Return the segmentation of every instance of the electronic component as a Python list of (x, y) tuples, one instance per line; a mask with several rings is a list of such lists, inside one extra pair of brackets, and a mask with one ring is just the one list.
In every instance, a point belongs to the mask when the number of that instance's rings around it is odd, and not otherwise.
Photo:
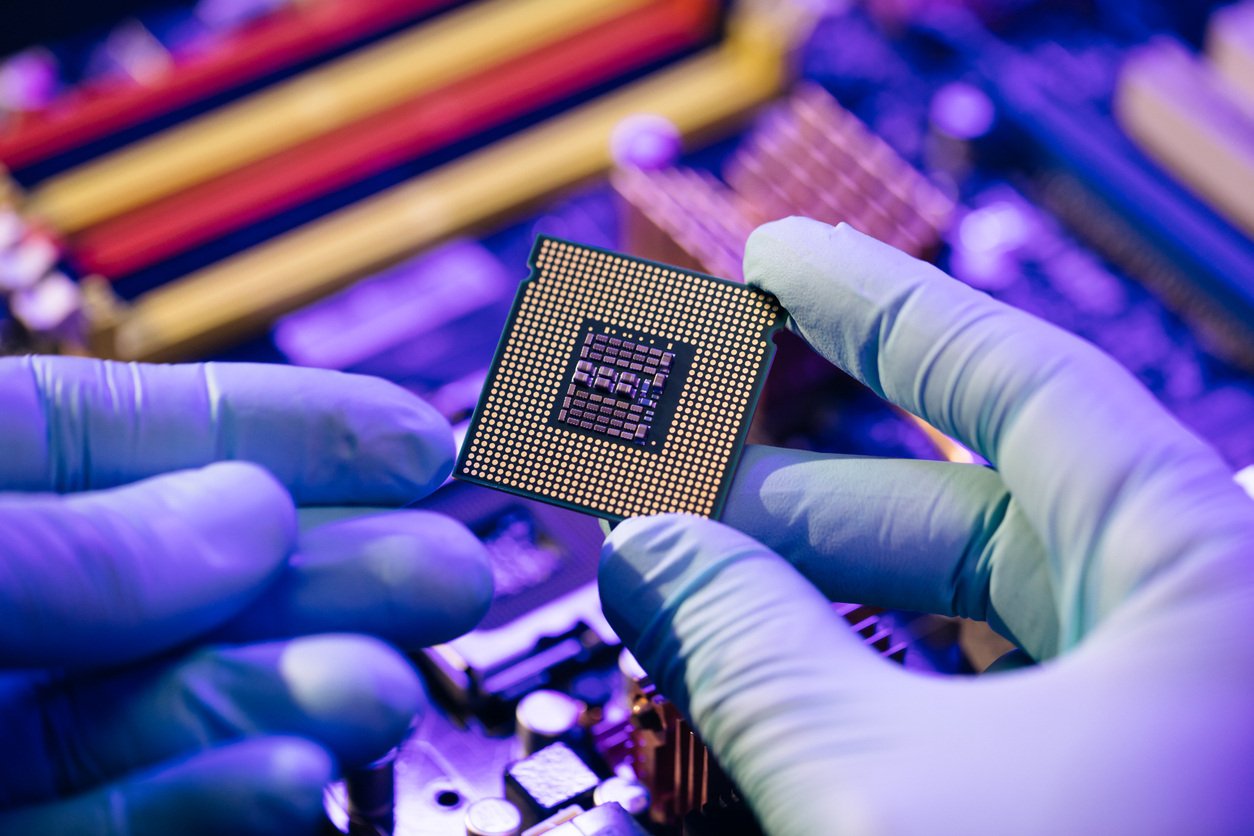
[(512, 721), (517, 700), (538, 688), (550, 688), (587, 667), (612, 660), (620, 644), (601, 612), (595, 584), (598, 555), (603, 536), (595, 520), (584, 515), (464, 483), (452, 483), (421, 503), (421, 508), (443, 512), (463, 522), (483, 541), (491, 559), (495, 590), (494, 600), (477, 629), (449, 642), (423, 650), (422, 659), (457, 711), (473, 714), (491, 726)]
[(692, 363), (692, 346), (668, 342), (661, 348), (662, 341), (649, 338), (647, 342), (614, 336), (619, 330), (591, 321), (578, 343), (578, 358), (557, 410), (557, 423), (566, 428), (583, 430), (599, 437), (623, 440), (639, 446), (656, 447), (665, 436), (665, 421), (674, 411), (683, 373)]
[(659, 825), (674, 826), (690, 813), (709, 808), (724, 808), (742, 805), (738, 792), (684, 716), (657, 692), (649, 678), (643, 675), (629, 682), (632, 745), (628, 749), (630, 766), (652, 797), (649, 819)]
[[(24, 167), (116, 132), (134, 128), (136, 124), (230, 89), (255, 78), (317, 57), (322, 51), (351, 44), (357, 39), (384, 31), (414, 17), (451, 5), (450, 0), (358, 0), (346, 3), (333, 0), (315, 0), (311, 3), (260, 3), (267, 11), (260, 20), (250, 14), (242, 19), (237, 11), (248, 3), (224, 3), (217, 6), (231, 10), (198, 34), (191, 43), (181, 42), (173, 55), (174, 64), (145, 75), (141, 84), (127, 82), (113, 77), (82, 79), (76, 86), (50, 82), (52, 102), (0, 125), (0, 158), (11, 168)], [(206, 3), (201, 3), (196, 17), (175, 28), (182, 33), (198, 30), (206, 20)], [(71, 25), (80, 25), (77, 16), (64, 15)], [(45, 72), (57, 72), (50, 55), (43, 60), (52, 64)]]
[(465, 818), (467, 836), (518, 836), (522, 826), (522, 814), (515, 805), (506, 799), (494, 798), (486, 798), (471, 804), (467, 810)]
[(1138, 146), (1247, 235), (1254, 235), (1254, 118), (1246, 112), (1249, 106), (1205, 63), (1182, 44), (1168, 39), (1158, 39), (1131, 52), (1122, 66), (1113, 104), (1118, 122)]
[(625, 168), (615, 171), (612, 185), (626, 204), (626, 235), (635, 251), (721, 275), (740, 277), (745, 243), (753, 228), (767, 221), (793, 215), (808, 216), (833, 224), (843, 221), (917, 256), (934, 252), (953, 212), (953, 202), (826, 92), (816, 85), (805, 85), (769, 113), (732, 156), (726, 168), (727, 186), (709, 173), (680, 167), (656, 170)]
[(620, 168), (613, 173), (611, 183), (624, 204), (624, 236), (631, 251), (651, 258), (738, 280), (743, 279), (742, 266), (745, 243), (760, 219), (748, 204), (712, 174), (683, 167), (663, 169)]
[[(658, 693), (650, 678), (627, 651), (623, 651), (618, 665), (625, 678), (631, 715), (622, 725), (629, 729), (630, 743), (624, 744), (621, 738), (622, 729), (609, 724), (598, 731), (597, 747), (611, 764), (620, 759), (628, 765), (652, 798), (648, 814), (651, 822), (672, 828), (693, 814), (718, 816), (728, 811), (735, 811), (730, 820), (748, 828), (752, 818), (744, 806), (738, 791), (687, 720), (674, 705)], [(904, 664), (908, 645), (875, 608), (853, 604), (833, 603), (833, 611), (845, 620), (864, 643), (882, 656), (899, 664)], [(756, 832), (751, 826), (746, 832)]]
[(394, 750), (375, 762), (354, 770), (349, 770), (344, 777), (346, 811), (349, 821), (358, 828), (390, 831), (394, 823), (395, 789), (395, 768), (396, 752)]
[[(348, 182), (365, 179), (460, 142), (474, 142), (474, 137), (569, 96), (605, 83), (626, 71), (645, 66), (673, 53), (682, 44), (695, 44), (705, 36), (717, 17), (716, 0), (651, 0), (553, 41), (539, 43), (519, 56), (485, 68), (467, 78), (412, 98), (296, 147), (231, 170), (211, 180), (96, 225), (75, 236), (75, 252), (85, 269), (111, 277), (124, 276), (221, 238), (259, 218), (271, 218), (320, 196), (325, 202)], [(533, 84), (537, 74), (548, 79), (545, 85)]]
[(1033, 178), (1038, 198), (1094, 249), (1140, 281), (1197, 324), (1213, 345), (1247, 367), (1254, 366), (1254, 248), (1250, 239), (1168, 178), (1145, 158), (1097, 103), (1066, 94), (1070, 86), (1058, 82), (1058, 66), (1014, 49), (985, 33), (946, 31), (940, 34), (957, 49), (966, 53), (996, 105), (1004, 131), (1011, 130), (1016, 148), (1029, 156), (1025, 168)]
[(771, 335), (782, 325), (782, 309), (770, 295), (728, 281), (542, 236), (533, 247), (531, 275), (521, 288), (454, 473), (459, 478), (612, 519), (662, 512), (683, 512), (717, 517), (774, 349)]
[(787, 77), (781, 69), (804, 27), (804, 17), (792, 3), (745, 3), (733, 17), (725, 44), (635, 81), (598, 99), (458, 158), (378, 194), (143, 294), (132, 306), (120, 307), (115, 316), (91, 321), (87, 339), (97, 353), (120, 360), (181, 360), (263, 331), (275, 317), (343, 287), (356, 278), (471, 228), (480, 228), (606, 170), (611, 165), (608, 135), (620, 119), (648, 109), (670, 119), (684, 136), (709, 135), (775, 94)]
[(534, 45), (554, 41), (633, 5), (625, 0), (495, 0), (485, 5), (451, 10), (436, 27), (422, 24), (402, 31), (364, 49), (311, 70), (290, 81), (269, 88), (39, 184), (31, 196), (32, 210), (66, 234), (71, 234), (367, 118), (415, 96), (461, 80), (518, 55)]
[(820, 86), (803, 84), (750, 136), (728, 165), (724, 176), (733, 189), (757, 210), (762, 221), (799, 214), (834, 224), (844, 220), (864, 232), (919, 257), (933, 252), (953, 211), (953, 202)]
[(534, 823), (572, 805), (591, 804), (594, 791), (599, 783), (597, 776), (572, 749), (558, 741), (510, 765), (505, 772), (506, 797), (523, 811), (525, 823)]
[(601, 783), (594, 792), (594, 802), (598, 805), (617, 804), (634, 817), (646, 814), (651, 804), (651, 798), (647, 788), (637, 780), (619, 776), (612, 776)]
[(526, 831), (522, 836), (647, 836), (648, 831), (644, 830), (621, 806), (615, 803), (594, 806), (591, 810), (581, 811), (577, 808), (566, 811)]
[(577, 729), (583, 706), (576, 700), (560, 692), (542, 688), (527, 695), (520, 700), (515, 713), (515, 726), (520, 748), (524, 755), (530, 755), (570, 734)]
[(515, 282), (497, 258), (476, 241), (456, 240), (369, 278), (278, 321), (273, 332), (273, 341), (291, 363), (381, 376), (397, 382), (427, 399), (453, 421), (468, 417), (478, 393), (456, 398), (447, 397), (465, 377), (482, 373), (495, 351), (495, 335), (505, 321)]

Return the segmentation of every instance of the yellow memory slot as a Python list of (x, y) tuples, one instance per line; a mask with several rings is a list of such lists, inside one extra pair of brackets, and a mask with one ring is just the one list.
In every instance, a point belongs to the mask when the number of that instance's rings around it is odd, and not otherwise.
[(414, 97), (443, 87), (646, 4), (649, 0), (489, 0), (414, 27), (378, 43), (53, 178), (31, 191), (28, 210), (65, 234), (71, 234), (345, 126)]
[(236, 256), (149, 292), (110, 323), (101, 323), (92, 338), (93, 349), (103, 355), (132, 360), (172, 360), (188, 358), (262, 331), (273, 319), (340, 288), (352, 281), (452, 236), (475, 230), (528, 208), (553, 193), (605, 172), (610, 166), (609, 135), (621, 118), (647, 111), (671, 119), (687, 138), (709, 136), (777, 93), (786, 78), (787, 37), (767, 27), (744, 26), (722, 45), (581, 107)]

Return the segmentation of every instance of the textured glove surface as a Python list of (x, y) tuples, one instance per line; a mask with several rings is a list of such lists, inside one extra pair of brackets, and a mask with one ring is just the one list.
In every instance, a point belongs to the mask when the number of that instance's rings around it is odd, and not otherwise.
[[(380, 756), (401, 739), (424, 699), (416, 673), (390, 643), (412, 648), (451, 638), (472, 627), (486, 610), (493, 589), (486, 554), (472, 534), (450, 519), (419, 511), (382, 512), (425, 496), (448, 476), (454, 452), (450, 428), (434, 410), (396, 386), (373, 379), (316, 370), (241, 364), (154, 366), (64, 358), (0, 358), (0, 742), (0, 833), (181, 834), (308, 832), (320, 817), (322, 788), (340, 766), (357, 766)], [(326, 506), (363, 506), (331, 523), (308, 523)]]
[[(609, 619), (665, 693), (687, 712), (771, 833), (1247, 833), (1254, 830), (1254, 640), (1254, 507), (1217, 454), (1177, 423), (1129, 374), (1091, 345), (977, 292), (851, 228), (791, 218), (761, 227), (748, 241), (746, 279), (779, 297), (799, 334), (825, 356), (878, 393), (982, 453), (994, 469), (946, 463), (861, 459), (764, 448), (750, 449), (742, 462), (722, 524), (678, 515), (628, 520), (610, 535), (602, 561), (601, 591)], [(1026, 670), (963, 680), (920, 676), (892, 666), (867, 650), (830, 611), (830, 599), (985, 619), (1043, 663)]]

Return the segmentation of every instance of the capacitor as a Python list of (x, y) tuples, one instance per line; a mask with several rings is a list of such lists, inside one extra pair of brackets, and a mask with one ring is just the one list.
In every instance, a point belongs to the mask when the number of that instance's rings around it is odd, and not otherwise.
[(592, 796), (600, 781), (598, 777), (580, 756), (563, 742), (555, 742), (533, 754), (509, 764), (504, 771), (505, 797), (516, 805), (523, 814), (524, 822), (529, 825), (541, 822), (567, 808), (584, 809), (592, 806)]
[(396, 754), (394, 750), (382, 758), (362, 768), (348, 771), (345, 776), (347, 810), (351, 821), (383, 828), (390, 833), (394, 822), (394, 805), (395, 787), (394, 766)]
[(517, 731), (520, 748), (523, 756), (530, 755), (567, 735), (576, 728), (583, 708), (581, 703), (565, 694), (550, 690), (538, 690), (526, 696), (520, 701), (516, 710)]
[(523, 818), (520, 811), (514, 804), (504, 798), (486, 798), (475, 802), (468, 807), (465, 816), (466, 836), (518, 836), (521, 830)]
[(638, 781), (619, 776), (612, 776), (601, 783), (594, 792), (593, 798), (596, 805), (602, 805), (616, 802), (625, 810), (633, 816), (639, 816), (648, 811), (651, 801), (648, 789)]

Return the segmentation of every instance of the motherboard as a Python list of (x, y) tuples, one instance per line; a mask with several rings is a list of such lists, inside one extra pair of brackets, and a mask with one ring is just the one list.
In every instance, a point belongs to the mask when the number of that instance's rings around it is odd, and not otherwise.
[[(457, 479), (418, 504), (462, 520), (492, 557), (497, 599), (475, 632), (415, 654), (433, 703), (396, 752), (327, 789), (327, 832), (402, 836), (757, 833), (753, 814), (692, 727), (625, 650), (602, 614), (595, 587), (602, 521), (672, 509), (717, 516), (743, 442), (836, 453), (980, 462), (970, 450), (878, 399), (782, 327), (787, 312), (742, 281), (744, 243), (757, 225), (794, 214), (848, 224), (939, 266), (966, 284), (1087, 339), (1115, 358), (1237, 471), (1254, 464), (1254, 2), (959, 0), (720, 2), (716, 0), (207, 0), (127, 5), (78, 32), (45, 31), (0, 62), (0, 351), (60, 352), (138, 361), (260, 360), (382, 376), (429, 400), (465, 439)], [(982, 624), (850, 604), (833, 605), (865, 643), (896, 665), (973, 676), (1011, 647)]]

